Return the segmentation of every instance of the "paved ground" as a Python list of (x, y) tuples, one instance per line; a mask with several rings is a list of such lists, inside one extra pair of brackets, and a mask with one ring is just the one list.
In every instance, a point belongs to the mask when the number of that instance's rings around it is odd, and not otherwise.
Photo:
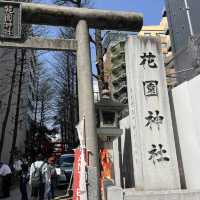
[[(11, 194), (9, 198), (3, 198), (6, 200), (21, 200), (21, 195), (18, 187), (17, 186), (13, 186), (11, 190), (11, 191), (10, 195)], [(56, 197), (55, 199), (69, 199), (67, 198), (62, 198), (64, 195), (65, 197), (66, 191), (64, 188), (58, 188), (60, 189), (56, 189), (55, 193)], [(30, 189), (28, 186), (29, 199), (31, 200), (30, 195)]]

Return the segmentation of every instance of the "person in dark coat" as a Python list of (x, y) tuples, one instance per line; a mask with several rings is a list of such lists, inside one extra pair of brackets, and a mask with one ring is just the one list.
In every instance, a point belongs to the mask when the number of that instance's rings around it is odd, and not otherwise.
[(3, 195), (0, 198), (6, 198), (10, 196), (10, 192), (11, 180), (11, 171), (10, 167), (6, 164), (0, 161), (0, 175), (2, 179), (2, 191)]
[(27, 164), (23, 164), (21, 165), (20, 180), (20, 185), (21, 199), (24, 200), (28, 200), (27, 189), (27, 184), (29, 180), (28, 166)]

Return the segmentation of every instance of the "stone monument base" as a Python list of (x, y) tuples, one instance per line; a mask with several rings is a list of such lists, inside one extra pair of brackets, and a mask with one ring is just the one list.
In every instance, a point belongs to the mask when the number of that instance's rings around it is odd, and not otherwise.
[(116, 186), (112, 187), (109, 187), (107, 191), (107, 200), (200, 200), (200, 190), (191, 191), (187, 190), (181, 190), (163, 191), (136, 191), (133, 189), (127, 189), (123, 191), (123, 189), (119, 187), (114, 187)]
[(179, 190), (178, 190), (173, 190), (175, 191), (157, 191), (139, 192), (132, 192), (132, 194), (128, 192), (125, 192), (125, 200), (200, 200), (200, 190), (198, 191)]

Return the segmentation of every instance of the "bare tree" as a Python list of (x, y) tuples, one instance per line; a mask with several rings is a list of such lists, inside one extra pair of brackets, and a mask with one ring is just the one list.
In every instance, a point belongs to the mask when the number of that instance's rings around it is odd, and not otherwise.
[(47, 122), (48, 122), (51, 117), (52, 102), (51, 101), (53, 96), (53, 92), (52, 88), (51, 83), (52, 82), (50, 78), (44, 78), (46, 79), (42, 79), (39, 85), (39, 99), (38, 97), (39, 105), (39, 111), (40, 119), (39, 124), (40, 122), (40, 127), (41, 127), (45, 126)]
[[(97, 75), (92, 75), (97, 79), (100, 93), (100, 97), (101, 96), (101, 92), (105, 87), (106, 89), (107, 85), (104, 78), (104, 74), (103, 51), (102, 40), (103, 40), (101, 32), (102, 31), (97, 29), (94, 36), (90, 35), (89, 34), (90, 40), (95, 46), (96, 52), (96, 61)], [(71, 108), (66, 108), (64, 103), (63, 100), (67, 101), (68, 102), (69, 97), (69, 93), (65, 93), (70, 90), (68, 89), (69, 90), (65, 89), (66, 90), (61, 90), (62, 92), (65, 91), (60, 97), (58, 97), (58, 104), (61, 108), (61, 104), (63, 110), (60, 114), (60, 123), (62, 124), (62, 128), (61, 128), (65, 135), (67, 134), (66, 132), (67, 128), (66, 127), (67, 122), (66, 118), (67, 114), (64, 110), (69, 109)], [(90, 0), (80, 1), (82, 0), (56, 0), (55, 4), (62, 5), (72, 6), (79, 7), (86, 7), (84, 6), (90, 7), (92, 6)], [(74, 38), (75, 36), (75, 32), (73, 28), (63, 28), (65, 29), (61, 29), (61, 36), (65, 38)], [(72, 78), (69, 77), (69, 73), (59, 73), (60, 75), (64, 76), (64, 75), (68, 76), (68, 80)], [(66, 69), (70, 67), (70, 65), (66, 62), (62, 63), (66, 68)], [(70, 85), (71, 84), (66, 84), (73, 88), (74, 84)], [(69, 57), (69, 54), (65, 54), (65, 56)], [(76, 87), (76, 92), (78, 91), (78, 87), (77, 89)], [(58, 75), (60, 68), (57, 72)], [(60, 99), (62, 96), (62, 102)], [(65, 105), (69, 107), (69, 104)], [(66, 95), (66, 98), (63, 97)], [(75, 85), (77, 86), (77, 82)], [(60, 79), (61, 78), (57, 79), (60, 80)], [(78, 93), (75, 94), (78, 95)], [(75, 105), (78, 106), (78, 104)], [(58, 118), (59, 117), (55, 118), (58, 119)], [(75, 71), (76, 73), (76, 68)], [(61, 102), (63, 103), (62, 105)]]
[[(76, 61), (75, 63), (76, 58), (76, 54), (72, 52), (64, 52), (56, 55), (59, 57), (56, 61), (55, 72), (56, 76), (55, 85), (57, 93), (56, 94), (56, 111), (57, 111), (55, 119), (56, 123), (60, 125), (61, 132), (63, 141), (67, 143), (73, 148), (73, 146), (76, 143), (75, 126), (78, 122), (78, 93), (77, 78)], [(73, 6), (78, 8), (82, 7), (89, 6), (90, 0), (56, 0), (55, 3), (59, 5)], [(60, 37), (70, 39), (75, 38), (75, 28), (61, 28), (60, 31)]]
[(101, 98), (101, 93), (103, 89), (107, 87), (104, 77), (104, 67), (103, 56), (103, 52), (102, 37), (101, 30), (97, 29), (95, 31), (95, 42), (92, 42), (95, 44), (96, 50), (96, 63), (97, 75), (96, 79), (97, 77), (99, 88), (100, 96)]
[[(24, 73), (27, 67), (25, 63), (29, 63), (27, 64), (30, 65), (30, 58), (26, 59), (26, 52), (23, 48), (23, 50), (16, 49), (14, 54), (15, 54), (13, 59), (14, 61), (13, 70), (7, 69), (7, 74), (6, 76), (8, 77), (6, 81), (10, 79), (10, 87), (9, 91), (8, 91), (2, 90), (6, 93), (10, 92), (9, 93), (7, 102), (4, 106), (6, 107), (5, 112), (5, 114), (3, 118), (1, 131), (0, 150), (0, 157), (1, 159), (5, 137), (5, 134), (7, 129), (7, 125), (10, 117), (14, 118), (14, 125), (12, 133), (13, 136), (12, 141), (10, 160), (11, 163), (12, 161), (14, 152), (16, 148), (16, 144), (18, 133), (18, 125), (20, 120), (21, 108), (22, 108), (21, 101), (22, 86), (23, 86), (27, 83), (23, 83), (23, 79)], [(33, 36), (33, 31), (31, 26), (27, 25), (23, 25), (22, 30), (22, 37), (25, 38), (29, 35), (29, 36)], [(11, 59), (9, 55), (6, 55), (6, 49), (0, 58), (11, 65), (12, 65), (12, 61), (9, 59)], [(15, 109), (15, 117), (9, 116), (13, 105)], [(13, 96), (16, 95), (17, 101), (16, 99), (16, 104), (13, 100)], [(34, 31), (39, 33), (39, 29), (34, 27)], [(29, 50), (27, 54), (28, 58), (30, 56), (30, 52), (34, 53), (30, 51)], [(15, 87), (19, 87), (16, 90)], [(3, 81), (5, 82), (5, 77)], [(8, 86), (6, 89), (7, 90)]]
[(13, 94), (14, 89), (16, 81), (16, 75), (18, 63), (17, 62), (17, 50), (16, 48), (14, 55), (14, 64), (11, 80), (9, 93), (8, 100), (8, 104), (7, 104), (5, 113), (2, 124), (1, 132), (0, 149), (0, 160), (1, 158), (3, 149), (5, 134), (8, 120), (11, 108), (11, 106)]
[(20, 54), (21, 59), (20, 68), (20, 75), (18, 85), (17, 103), (16, 107), (15, 118), (13, 133), (13, 137), (11, 149), (10, 162), (11, 163), (13, 159), (15, 147), (16, 146), (16, 142), (18, 133), (18, 125), (20, 110), (21, 93), (22, 91), (22, 81), (24, 70), (24, 66), (25, 56), (26, 52), (25, 49), (22, 49), (21, 52), (21, 56)]
[(60, 125), (62, 136), (63, 141), (65, 142), (74, 141), (74, 135), (72, 135), (75, 131), (75, 126), (78, 120), (78, 109), (77, 88), (77, 80), (76, 69), (75, 58), (76, 58), (74, 54), (64, 53), (62, 53), (58, 55), (55, 70), (56, 80), (55, 78), (56, 97), (55, 102), (56, 100), (56, 120), (59, 125)]

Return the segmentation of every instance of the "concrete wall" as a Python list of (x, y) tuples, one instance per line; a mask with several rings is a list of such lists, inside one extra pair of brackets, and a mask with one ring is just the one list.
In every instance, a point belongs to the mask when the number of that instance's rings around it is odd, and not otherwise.
[(199, 200), (200, 198), (200, 191), (198, 190), (191, 190), (193, 191), (186, 190), (182, 190), (164, 191), (152, 191), (140, 192), (136, 191), (133, 189), (129, 189), (123, 190), (122, 188), (113, 186), (109, 186), (107, 190), (107, 200)]
[(169, 191), (151, 192), (133, 192), (135, 191), (128, 192), (130, 191), (125, 192), (124, 200), (199, 200), (200, 198), (200, 191), (190, 191), (176, 190), (174, 191)]
[(199, 168), (200, 164), (200, 123), (199, 119), (200, 113), (200, 108), (199, 104), (200, 100), (200, 95), (199, 91), (200, 85), (200, 76), (198, 76), (193, 79), (178, 86), (178, 87), (174, 88), (172, 92), (177, 123), (178, 132), (179, 134), (179, 138), (184, 169), (187, 189), (200, 189), (200, 172)]

